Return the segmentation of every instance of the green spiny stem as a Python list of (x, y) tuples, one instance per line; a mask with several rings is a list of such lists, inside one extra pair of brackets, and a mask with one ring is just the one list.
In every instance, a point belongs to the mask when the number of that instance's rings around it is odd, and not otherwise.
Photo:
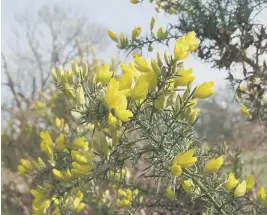
[(226, 215), (226, 214), (219, 204), (209, 192), (207, 189), (198, 179), (194, 178), (194, 177), (191, 173), (190, 171), (186, 170), (184, 170), (186, 173), (190, 175), (192, 179), (200, 188), (207, 196), (211, 201), (214, 205), (216, 210), (221, 214)]

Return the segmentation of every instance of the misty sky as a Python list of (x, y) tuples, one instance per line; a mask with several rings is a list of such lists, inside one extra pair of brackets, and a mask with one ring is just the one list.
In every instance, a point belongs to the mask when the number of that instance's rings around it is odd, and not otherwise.
[[(140, 25), (143, 27), (143, 31), (147, 31), (149, 28), (149, 24), (152, 16), (156, 17), (156, 22), (155, 29), (160, 26), (166, 26), (168, 22), (171, 22), (172, 18), (163, 14), (164, 13), (157, 14), (151, 4), (147, 0), (141, 5), (132, 5), (129, 0), (54, 0), (2, 0), (2, 51), (7, 52), (10, 44), (14, 44), (15, 42), (11, 35), (11, 28), (16, 28), (17, 23), (14, 20), (17, 14), (21, 14), (27, 11), (31, 13), (36, 13), (38, 9), (44, 5), (51, 4), (64, 5), (65, 7), (69, 7), (88, 17), (92, 21), (118, 33), (122, 32), (129, 35), (134, 27)], [(209, 65), (193, 57), (191, 57), (185, 61), (185, 67), (192, 67), (196, 76), (196, 81), (197, 83), (214, 79), (216, 87), (223, 85), (226, 83), (224, 79), (226, 76), (226, 72), (211, 69)], [(116, 55), (115, 50), (115, 44), (110, 44), (114, 46), (106, 50), (104, 54), (105, 59), (109, 59), (111, 57)], [(162, 47), (155, 47), (155, 51), (163, 51)], [(266, 20), (266, 15), (263, 15), (263, 20)], [(173, 46), (168, 49), (173, 51)]]

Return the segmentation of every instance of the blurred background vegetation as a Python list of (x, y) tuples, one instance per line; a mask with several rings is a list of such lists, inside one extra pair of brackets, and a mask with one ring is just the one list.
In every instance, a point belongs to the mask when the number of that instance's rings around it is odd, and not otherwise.
[[(31, 197), (29, 190), (31, 183), (31, 179), (17, 176), (17, 166), (21, 158), (35, 158), (40, 154), (39, 145), (40, 141), (39, 136), (41, 130), (46, 129), (55, 133), (55, 117), (63, 118), (70, 125), (70, 129), (76, 126), (67, 106), (51, 80), (50, 72), (51, 68), (60, 65), (69, 66), (72, 61), (87, 61), (92, 75), (104, 61), (98, 56), (98, 52), (105, 52), (110, 41), (107, 37), (107, 27), (91, 22), (89, 18), (72, 9), (57, 5), (42, 6), (35, 14), (24, 13), (18, 14), (17, 21), (20, 27), (13, 32), (13, 37), (17, 47), (8, 53), (2, 52), (2, 95), (1, 111), (2, 117), (1, 137), (2, 173), (2, 214), (7, 215), (17, 214), (26, 215), (32, 214), (31, 209)], [(267, 73), (264, 63), (257, 58), (266, 56), (267, 45), (266, 38), (266, 25), (262, 25), (256, 22), (256, 14), (264, 10), (267, 1), (259, 0), (231, 0), (214, 2), (209, 9), (200, 3), (202, 1), (188, 1), (184, 6), (177, 1), (154, 1), (156, 8), (167, 12), (171, 9), (175, 11), (172, 16), (177, 16), (178, 22), (170, 26), (169, 31), (175, 30), (174, 38), (180, 34), (194, 29), (202, 40), (202, 44), (198, 56), (206, 62), (213, 61), (213, 69), (218, 67), (226, 70), (216, 72), (225, 72), (229, 75), (227, 84), (217, 89), (217, 93), (210, 99), (206, 101), (201, 101), (198, 105), (202, 113), (195, 127), (196, 138), (212, 146), (217, 146), (226, 143), (232, 151), (243, 150), (243, 168), (247, 174), (255, 174), (257, 183), (267, 185), (266, 153), (267, 149), (266, 112), (266, 101), (259, 103), (255, 95), (266, 91)], [(249, 120), (240, 113), (240, 105), (236, 101), (237, 85), (241, 84), (245, 79), (248, 86), (253, 85), (245, 98), (247, 103), (255, 103), (254, 120)], [(231, 36), (239, 27), (242, 31), (242, 26), (251, 26), (243, 29), (244, 41), (240, 43), (232, 43)], [(242, 50), (247, 51), (256, 47), (256, 55), (252, 54), (250, 60), (239, 55)], [(116, 70), (121, 58), (117, 57), (109, 60), (113, 70)], [(248, 70), (245, 65), (246, 61), (259, 63)], [(255, 78), (261, 80), (255, 90)], [(243, 73), (242, 78), (233, 76), (239, 72)], [(242, 67), (234, 67), (230, 67), (236, 62)], [(235, 16), (229, 16), (233, 11), (235, 7)], [(224, 13), (227, 18), (222, 18)], [(195, 21), (200, 19), (201, 23)], [(215, 55), (222, 58), (215, 58)], [(183, 13), (178, 13), (181, 9)]]

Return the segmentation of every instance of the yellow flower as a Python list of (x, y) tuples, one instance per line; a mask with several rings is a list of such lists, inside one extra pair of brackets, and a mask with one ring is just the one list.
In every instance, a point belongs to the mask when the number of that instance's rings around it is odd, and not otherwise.
[(266, 196), (265, 188), (262, 186), (261, 186), (257, 193), (257, 200), (260, 201), (265, 202), (267, 199), (267, 194)]
[(131, 111), (123, 109), (117, 109), (116, 107), (115, 112), (115, 114), (117, 118), (118, 118), (122, 121), (124, 122), (128, 122), (133, 116), (133, 113)]
[(147, 60), (142, 57), (136, 57), (135, 60), (136, 65), (136, 69), (140, 71), (141, 72), (147, 72), (151, 71), (151, 69), (148, 64)]
[(57, 179), (60, 180), (64, 180), (65, 177), (64, 176), (61, 171), (57, 170), (58, 169), (53, 169), (52, 172), (53, 176)]
[(250, 114), (250, 113), (246, 106), (245, 105), (241, 105), (240, 110), (242, 114), (249, 116)]
[[(126, 111), (127, 105), (127, 100), (124, 94), (125, 93), (126, 94), (130, 93), (126, 90), (119, 91), (119, 82), (112, 78), (109, 83), (106, 94), (106, 102), (108, 106), (109, 109), (115, 109), (115, 116), (121, 120), (125, 122), (129, 121), (130, 119), (133, 115), (131, 111), (127, 110)], [(115, 122), (111, 115), (109, 115), (109, 120), (113, 120), (108, 122), (113, 123)]]
[(139, 77), (141, 73), (138, 71), (136, 69), (133, 63), (129, 63), (129, 65), (126, 65), (122, 63), (120, 66), (121, 69), (123, 74), (125, 74), (129, 73), (135, 80)]
[(73, 149), (74, 148), (77, 148), (87, 150), (88, 148), (88, 142), (85, 142), (85, 138), (83, 137), (79, 137), (81, 138), (77, 138), (72, 144)]
[(148, 92), (148, 86), (149, 86), (148, 82), (140, 82), (136, 84), (131, 93), (131, 98), (133, 101), (137, 101), (143, 99), (147, 96)]
[(188, 46), (189, 45), (185, 44), (185, 38), (183, 37), (181, 38), (176, 40), (174, 51), (174, 56), (176, 60), (182, 60), (187, 58), (188, 56)]
[(128, 72), (126, 73), (120, 77), (118, 81), (119, 81), (119, 90), (130, 89), (131, 89), (133, 81), (133, 78), (130, 72)]
[(200, 40), (194, 36), (197, 34), (193, 31), (185, 35), (185, 39), (186, 43), (187, 44), (189, 48), (188, 47), (188, 51), (195, 51), (197, 49), (200, 42)]
[(126, 197), (126, 192), (124, 190), (120, 189), (118, 189), (118, 196), (121, 197)]
[(153, 102), (153, 103), (155, 109), (160, 111), (164, 109), (166, 105), (166, 96), (164, 94), (160, 94)]
[(131, 205), (131, 201), (125, 198), (121, 200), (118, 199), (117, 202), (117, 206), (122, 207), (126, 207), (130, 205)]
[(230, 191), (234, 189), (237, 185), (239, 182), (240, 181), (236, 179), (234, 174), (233, 173), (229, 173), (228, 180), (226, 184), (226, 187), (228, 191)]
[(193, 98), (195, 98), (204, 99), (209, 97), (215, 93), (215, 91), (213, 87), (214, 86), (214, 82), (212, 81), (207, 82), (203, 83), (196, 88), (193, 94)]
[(53, 156), (53, 148), (54, 144), (50, 135), (49, 132), (45, 131), (44, 133), (43, 130), (40, 134), (40, 138), (41, 136), (42, 141), (40, 145), (41, 150), (47, 154), (49, 158), (52, 158)]
[(171, 187), (167, 187), (169, 188), (166, 188), (165, 194), (170, 200), (174, 200), (175, 198), (175, 193)]
[(197, 161), (197, 157), (193, 157), (193, 155), (195, 151), (196, 150), (192, 149), (182, 154), (178, 154), (175, 159), (174, 162), (175, 164), (179, 165), (183, 168), (188, 168), (194, 165)]
[(85, 152), (88, 154), (86, 154), (83, 152), (78, 151), (74, 150), (72, 150), (71, 153), (72, 158), (74, 161), (79, 163), (80, 164), (86, 164), (90, 163), (93, 158), (93, 154), (90, 150), (90, 152)]
[(74, 175), (80, 176), (85, 174), (89, 172), (90, 170), (91, 172), (92, 166), (88, 165), (89, 164), (83, 165), (76, 162), (72, 162), (72, 166), (71, 173)]
[(115, 32), (108, 30), (108, 34), (111, 39), (116, 42), (118, 42), (118, 38)]
[(40, 134), (41, 139), (46, 142), (47, 145), (51, 145), (52, 147), (53, 143), (52, 139), (48, 131), (42, 131)]
[(186, 193), (187, 192), (188, 194), (192, 194), (194, 189), (194, 185), (191, 179), (189, 179), (184, 181), (183, 180), (182, 187)]
[(29, 171), (30, 171), (34, 168), (33, 167), (30, 161), (29, 160), (21, 159), (21, 163), (24, 168)]
[(234, 194), (235, 198), (236, 198), (240, 197), (244, 195), (246, 191), (246, 182), (244, 179), (236, 188)]
[(254, 186), (255, 185), (255, 181), (254, 176), (249, 176), (245, 179), (246, 181), (247, 191), (251, 190)]
[(179, 73), (178, 72), (179, 77), (175, 78), (174, 83), (175, 83), (175, 87), (180, 86), (186, 86), (190, 83), (194, 81), (195, 77), (195, 76), (192, 75), (193, 70), (192, 68), (187, 70), (186, 71), (183, 67)]
[(50, 205), (51, 204), (51, 200), (49, 199), (34, 199), (32, 204), (32, 208), (35, 214), (43, 214)]
[(110, 80), (113, 74), (114, 73), (109, 71), (110, 67), (110, 65), (106, 64), (100, 69), (98, 69), (98, 71), (96, 73), (95, 79), (97, 83), (108, 83)]
[(128, 187), (125, 192), (126, 192), (126, 197), (128, 200), (132, 200), (132, 192)]
[(136, 85), (139, 85), (141, 81), (142, 82), (147, 82), (148, 84), (148, 88), (150, 92), (152, 92), (156, 89), (158, 81), (157, 76), (157, 74), (152, 70), (147, 71), (149, 72), (144, 73), (140, 76), (138, 77)]
[(205, 172), (209, 173), (213, 173), (219, 170), (223, 164), (224, 162), (224, 160), (222, 156), (218, 157), (217, 159), (213, 159), (208, 161), (205, 167)]
[(64, 151), (66, 148), (64, 141), (64, 134), (61, 133), (59, 137), (56, 139), (55, 144), (55, 148), (59, 151)]
[(181, 166), (176, 164), (177, 163), (173, 163), (173, 164), (171, 168), (171, 172), (173, 176), (177, 176), (177, 177), (181, 175), (182, 174), (182, 170)]
[(121, 97), (123, 96), (118, 93), (119, 87), (119, 82), (113, 78), (112, 78), (109, 83), (107, 88), (106, 97), (106, 102), (108, 106), (109, 109), (116, 108), (121, 102), (123, 98)]
[(83, 199), (83, 193), (81, 191), (77, 191), (75, 194), (75, 196), (74, 200), (72, 204), (72, 207), (76, 210), (77, 209), (79, 204), (80, 204)]

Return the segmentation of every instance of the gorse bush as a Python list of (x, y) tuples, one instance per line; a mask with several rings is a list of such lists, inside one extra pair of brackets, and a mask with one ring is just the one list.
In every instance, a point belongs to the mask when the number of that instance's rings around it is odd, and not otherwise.
[[(155, 19), (151, 19), (151, 32), (137, 39), (120, 44), (120, 48), (131, 52), (134, 50), (142, 51), (146, 48), (150, 52), (156, 44), (160, 44), (168, 46), (172, 40), (176, 39), (186, 32), (195, 31), (201, 41), (196, 54), (198, 58), (210, 63), (214, 68), (227, 70), (228, 75), (228, 79), (233, 88), (236, 92), (237, 101), (241, 104), (241, 112), (249, 116), (250, 120), (256, 121), (265, 126), (267, 125), (267, 111), (266, 92), (266, 53), (267, 27), (266, 22), (260, 20), (259, 14), (263, 15), (267, 4), (267, 0), (209, 0), (205, 1), (197, 0), (148, 0), (151, 4), (157, 12), (165, 13), (170, 18), (168, 24), (165, 29), (161, 27), (153, 30)], [(143, 3), (148, 1), (131, 0), (135, 4)]]
[[(116, 73), (110, 70), (110, 66), (106, 64), (96, 70), (96, 75), (92, 79), (86, 62), (73, 63), (72, 68), (65, 68), (60, 67), (52, 70), (52, 75), (58, 87), (68, 101), (70, 113), (77, 119), (83, 129), (70, 130), (63, 120), (57, 119), (58, 136), (52, 137), (48, 131), (42, 131), (40, 135), (41, 140), (40, 149), (45, 155), (34, 160), (22, 160), (18, 168), (20, 176), (27, 174), (34, 178), (34, 187), (31, 191), (33, 198), (32, 209), (35, 214), (75, 214), (81, 211), (90, 211), (94, 214), (132, 214), (136, 213), (145, 214), (265, 214), (267, 201), (264, 186), (258, 190), (256, 197), (252, 195), (251, 190), (254, 186), (254, 176), (237, 175), (224, 170), (224, 155), (221, 150), (210, 150), (194, 138), (193, 126), (200, 113), (200, 109), (196, 108), (197, 99), (205, 99), (214, 94), (213, 81), (203, 83), (193, 88), (194, 75), (192, 69), (184, 68), (182, 60), (186, 59), (189, 54), (198, 48), (199, 41), (193, 31), (176, 40), (173, 53), (164, 53), (163, 57), (158, 53), (157, 58), (149, 61), (138, 54), (134, 56), (134, 62), (120, 65), (122, 73)], [(115, 41), (120, 41), (114, 32), (109, 31), (110, 37)], [(141, 34), (138, 27), (133, 34), (133, 40)], [(121, 43), (127, 41), (123, 35), (120, 38)]]

